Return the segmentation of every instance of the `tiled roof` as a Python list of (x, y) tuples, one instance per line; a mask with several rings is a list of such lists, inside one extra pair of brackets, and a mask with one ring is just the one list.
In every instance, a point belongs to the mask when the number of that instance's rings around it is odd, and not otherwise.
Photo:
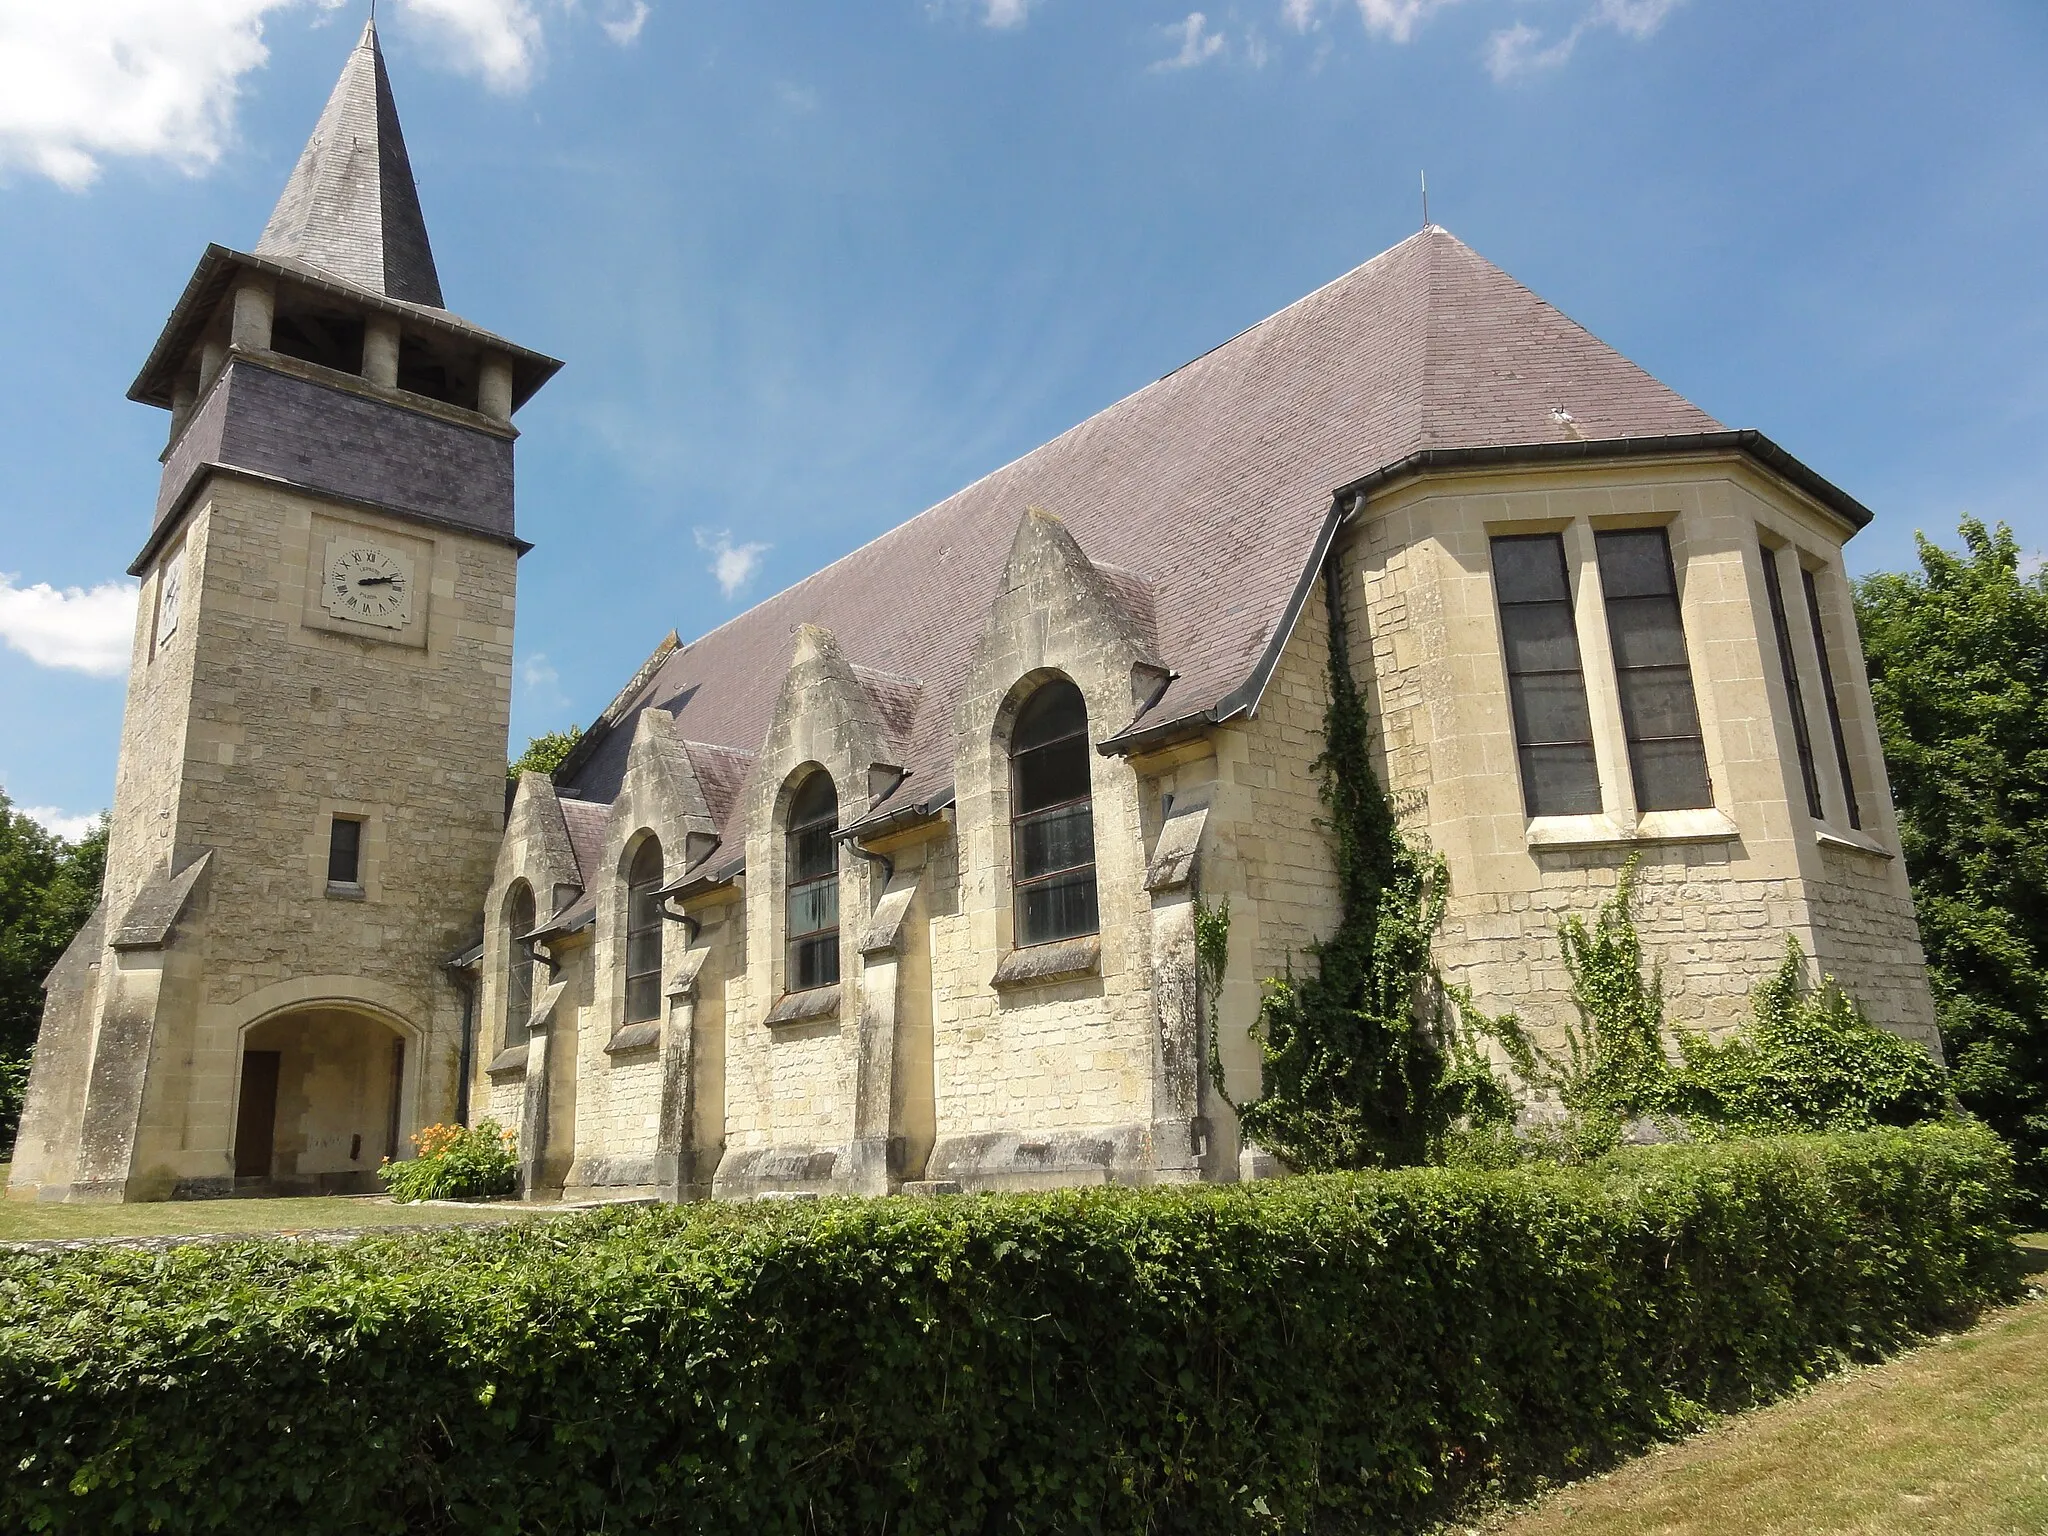
[(586, 890), (593, 889), (599, 884), (598, 876), (605, 843), (609, 811), (609, 803), (596, 803), (564, 796), (560, 801), (565, 825), (582, 884)]
[[(954, 706), (1021, 515), (1032, 505), (1057, 514), (1156, 641), (1158, 660), (1179, 674), (1145, 718), (1165, 722), (1209, 710), (1255, 675), (1325, 530), (1335, 489), (1425, 450), (1717, 433), (1720, 425), (1441, 229), (1433, 226), (668, 656), (572, 770), (574, 794), (601, 801), (615, 796), (638, 707), (673, 710), (682, 737), (753, 751), (763, 738), (802, 622), (831, 629), (855, 668), (887, 674), (913, 777), (902, 793), (925, 801), (950, 784)], [(1132, 722), (1100, 722), (1103, 736)]]
[(444, 301), (373, 19), (349, 58), (259, 242), (255, 255), (301, 261), (379, 295), (440, 308)]

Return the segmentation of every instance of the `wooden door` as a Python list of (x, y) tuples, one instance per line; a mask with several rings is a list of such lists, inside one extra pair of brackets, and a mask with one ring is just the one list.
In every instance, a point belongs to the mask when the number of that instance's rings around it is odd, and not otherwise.
[(277, 1051), (244, 1051), (235, 1143), (235, 1173), (237, 1177), (268, 1177), (272, 1171), (280, 1057)]

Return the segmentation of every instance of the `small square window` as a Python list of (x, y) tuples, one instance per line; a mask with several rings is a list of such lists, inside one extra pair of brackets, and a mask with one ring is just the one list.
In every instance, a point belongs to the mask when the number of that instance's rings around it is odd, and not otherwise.
[(359, 886), (361, 882), (361, 851), (363, 823), (361, 819), (337, 815), (331, 821), (327, 876), (329, 885)]

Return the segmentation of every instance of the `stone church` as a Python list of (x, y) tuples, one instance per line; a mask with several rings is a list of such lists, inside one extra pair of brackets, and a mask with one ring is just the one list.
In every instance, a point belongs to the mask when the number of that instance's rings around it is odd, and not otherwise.
[(159, 498), (131, 569), (142, 581), (103, 904), (53, 973), (9, 1192), (17, 1198), (112, 1200), (368, 1187), (424, 1124), (491, 1117), (516, 1130), (526, 1194), (688, 1197), (1232, 1180), (1271, 1170), (1211, 1078), (1193, 939), (1196, 902), (1230, 902), (1230, 950), (1217, 998), (1225, 1090), (1255, 1093), (1260, 981), (1284, 973), (1338, 916), (1315, 775), (1333, 646), (1366, 690), (1381, 771), (1410, 833), (1446, 858), (1451, 889), (1438, 960), (1486, 1006), (1555, 1032), (1571, 1015), (1556, 922), (1593, 909), (1636, 855), (1644, 927), (1680, 1022), (1731, 1026), (1791, 934), (1883, 1024), (1939, 1046), (1841, 553), (1871, 513), (1757, 431), (1727, 429), (1433, 225), (698, 640), (663, 639), (554, 774), (504, 784), (517, 567), (530, 554), (514, 520), (514, 415), (559, 365), (456, 315), (445, 304), (374, 28), (366, 29), (253, 251), (208, 246), (129, 395), (170, 412)]

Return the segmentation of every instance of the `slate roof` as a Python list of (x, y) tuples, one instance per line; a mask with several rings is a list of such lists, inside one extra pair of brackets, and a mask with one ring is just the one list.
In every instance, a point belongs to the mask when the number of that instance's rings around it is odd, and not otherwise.
[(564, 797), (560, 801), (565, 826), (582, 885), (587, 890), (596, 888), (605, 843), (608, 815), (608, 805)]
[(1021, 516), (1032, 505), (1058, 515), (1126, 604), (1142, 608), (1162, 663), (1179, 674), (1139, 722), (1100, 722), (1103, 733), (1207, 716), (1233, 698), (1244, 705), (1279, 647), (1333, 528), (1334, 492), (1420, 455), (1514, 445), (1596, 455), (1654, 441), (1725, 445), (1736, 436), (1439, 227), (1428, 228), (1126, 399), (662, 659), (564, 767), (565, 790), (598, 801), (616, 795), (637, 710), (650, 704), (674, 712), (683, 738), (754, 750), (763, 738), (794, 647), (793, 628), (806, 621), (831, 630), (854, 666), (917, 681), (893, 690), (912, 776), (888, 804), (937, 803), (952, 782), (952, 712)]
[(371, 19), (350, 56), (255, 249), (255, 255), (308, 264), (376, 294), (441, 309), (443, 297), (375, 25)]

